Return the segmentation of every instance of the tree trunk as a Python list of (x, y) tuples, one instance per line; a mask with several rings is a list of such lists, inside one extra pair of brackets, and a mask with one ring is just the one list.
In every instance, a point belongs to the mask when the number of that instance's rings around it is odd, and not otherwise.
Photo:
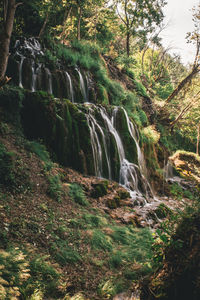
[(39, 33), (38, 38), (42, 38), (41, 37), (43, 34), (47, 23), (49, 18), (49, 13), (48, 11), (45, 19), (45, 20)]
[(197, 139), (196, 150), (196, 154), (199, 155), (199, 147), (200, 133), (200, 121), (197, 128)]
[(130, 54), (130, 33), (131, 32), (127, 31), (126, 38), (126, 47), (127, 55), (129, 58)]
[(10, 40), (13, 28), (14, 18), (17, 5), (15, 0), (5, 0), (4, 2), (5, 8), (6, 6), (6, 11), (4, 11), (4, 25), (0, 34), (0, 81), (3, 81), (5, 76), (8, 61), (9, 53)]
[(77, 38), (80, 42), (81, 38), (81, 21), (82, 13), (82, 9), (80, 6), (79, 8), (78, 20), (77, 27)]
[(178, 85), (167, 99), (165, 102), (165, 104), (169, 103), (174, 97), (178, 95), (178, 94), (189, 81), (200, 71), (199, 66), (198, 64), (197, 66), (193, 68), (192, 72), (178, 84)]

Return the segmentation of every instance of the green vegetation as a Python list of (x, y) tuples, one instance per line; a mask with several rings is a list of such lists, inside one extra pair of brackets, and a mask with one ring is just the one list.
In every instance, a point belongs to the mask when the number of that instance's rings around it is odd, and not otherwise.
[(13, 159), (14, 153), (12, 152), (8, 152), (3, 144), (0, 141), (0, 184), (3, 184), (8, 186), (8, 187), (12, 185), (13, 184), (15, 180), (14, 167)]
[(49, 153), (47, 151), (45, 146), (38, 142), (34, 141), (27, 141), (27, 143), (25, 145), (26, 149), (31, 152), (35, 153), (40, 159), (46, 163), (50, 160)]
[[(4, 0), (0, 8), (0, 24), (2, 29), (0, 36), (1, 53), (0, 60), (0, 296), (1, 300), (18, 299), (41, 300), (45, 299), (72, 300), (111, 299), (120, 292), (137, 290), (138, 284), (151, 278), (143, 299), (176, 299), (190, 298), (199, 299), (199, 260), (200, 165), (199, 150), (200, 123), (199, 76), (199, 27), (200, 5), (193, 9), (194, 31), (188, 34), (188, 42), (195, 42), (197, 55), (192, 66), (185, 67), (178, 56), (172, 55), (163, 47), (159, 35), (165, 2), (161, 0), (111, 0), (68, 0), (23, 1), (23, 5), (17, 0), (10, 1)], [(147, 177), (150, 181), (157, 197), (164, 201), (150, 209), (152, 199), (147, 199), (148, 204), (140, 214), (140, 207), (134, 208), (129, 193), (112, 181), (118, 180), (120, 172), (120, 158), (113, 134), (104, 124), (105, 141), (99, 125), (106, 123), (97, 108), (98, 104), (114, 120), (113, 114), (117, 111), (118, 119), (114, 125), (122, 141), (126, 158), (131, 164), (136, 164), (135, 175), (143, 169), (139, 164), (142, 159), (138, 154), (138, 145), (132, 137), (122, 107), (125, 108), (135, 127), (135, 135), (145, 157), (147, 166)], [(103, 149), (106, 143), (110, 152), (111, 180), (91, 177), (94, 171), (92, 139), (98, 139)], [(180, 184), (165, 182), (163, 169), (169, 159), (177, 175), (183, 179)], [(104, 178), (109, 176), (107, 152), (102, 150), (102, 171)], [(33, 50), (17, 46), (27, 38), (34, 44)], [(96, 118), (95, 132), (92, 137), (89, 117)], [(146, 228), (143, 212), (153, 228)], [(84, 97), (82, 82), (79, 70), (85, 84), (87, 97)], [(143, 191), (143, 181), (142, 175), (137, 187)], [(115, 111), (114, 105), (122, 108)], [(92, 105), (85, 104), (87, 99)], [(38, 36), (36, 40), (29, 37)]]
[(62, 186), (59, 175), (53, 175), (55, 176), (50, 176), (48, 177), (49, 185), (47, 192), (48, 192), (49, 196), (56, 200), (56, 201), (60, 202), (62, 198), (63, 193)]
[(70, 185), (69, 195), (73, 201), (83, 206), (88, 206), (89, 203), (88, 202), (83, 191), (83, 190), (80, 185), (74, 183)]

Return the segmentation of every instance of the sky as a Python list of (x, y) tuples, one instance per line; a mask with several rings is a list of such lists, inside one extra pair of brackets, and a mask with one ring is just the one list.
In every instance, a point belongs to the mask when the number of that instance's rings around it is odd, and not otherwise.
[(165, 24), (168, 23), (167, 28), (159, 35), (163, 39), (162, 43), (165, 48), (169, 46), (169, 47), (173, 48), (168, 52), (173, 53), (177, 53), (181, 55), (181, 61), (185, 64), (193, 62), (195, 54), (195, 47), (190, 44), (186, 43), (186, 36), (187, 32), (193, 31), (194, 28), (192, 20), (192, 12), (191, 10), (193, 6), (197, 6), (200, 2), (200, 0), (167, 0), (168, 4), (164, 7), (165, 20)]

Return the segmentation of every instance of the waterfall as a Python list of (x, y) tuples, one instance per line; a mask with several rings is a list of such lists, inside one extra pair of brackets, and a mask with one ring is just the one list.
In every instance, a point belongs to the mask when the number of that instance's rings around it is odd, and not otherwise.
[[(100, 106), (96, 106), (92, 104), (84, 104), (90, 107), (86, 113), (86, 116), (90, 132), (94, 163), (95, 175), (99, 177), (103, 177), (104, 171), (102, 166), (103, 164), (102, 160), (103, 156), (103, 153), (105, 153), (106, 160), (106, 164), (108, 171), (108, 178), (112, 180), (111, 159), (111, 155), (109, 147), (109, 140), (111, 135), (115, 142), (116, 147), (119, 158), (120, 167), (118, 179), (119, 183), (125, 187), (130, 193), (133, 199), (137, 200), (137, 199), (141, 200), (143, 204), (147, 202), (141, 193), (140, 193), (138, 185), (139, 185), (139, 176), (143, 181), (143, 176), (141, 173), (140, 167), (133, 163), (129, 162), (126, 158), (123, 144), (119, 134), (115, 126), (117, 112), (116, 107), (112, 113), (112, 117), (109, 117), (104, 107)], [(127, 117), (127, 125), (131, 126), (129, 122), (131, 122)], [(95, 117), (98, 112), (98, 118)], [(135, 139), (131, 134), (131, 137), (135, 140)], [(148, 194), (146, 190), (146, 197)], [(138, 150), (139, 144), (137, 148)], [(107, 135), (104, 134), (107, 133)]]
[(136, 133), (136, 131), (133, 124), (129, 118), (127, 113), (125, 109), (122, 106), (121, 110), (122, 109), (126, 118), (126, 122), (127, 122), (129, 132), (131, 136), (135, 142), (137, 149), (138, 159), (139, 167), (142, 173), (146, 178), (147, 176), (147, 172), (146, 165), (143, 154), (139, 145)]
[(21, 60), (19, 66), (19, 87), (23, 88), (22, 79), (22, 68), (25, 57), (23, 56), (21, 56)]
[(47, 78), (47, 91), (49, 94), (53, 94), (52, 85), (52, 75), (49, 69), (47, 68), (45, 68), (45, 70)]
[(70, 95), (69, 96), (70, 100), (74, 103), (74, 94), (72, 82), (71, 77), (67, 71), (65, 71), (66, 77), (69, 83), (69, 89)]
[(173, 166), (171, 162), (169, 161), (171, 160), (168, 160), (166, 165), (164, 167), (164, 175), (166, 180), (172, 179), (172, 178), (176, 177), (174, 174)]
[(78, 72), (79, 76), (80, 84), (80, 88), (82, 95), (84, 99), (84, 102), (88, 102), (88, 99), (85, 85), (83, 77), (81, 73), (78, 68), (74, 69)]
[(90, 82), (88, 74), (85, 74), (86, 81), (87, 85), (87, 93), (86, 94), (88, 100), (89, 98), (89, 94)]
[(111, 172), (111, 167), (109, 153), (105, 135), (102, 128), (101, 127), (97, 122), (94, 116), (93, 115), (94, 111), (90, 107), (88, 115), (86, 115), (90, 132), (92, 148), (94, 161), (95, 175), (99, 177), (103, 177), (102, 158), (102, 150), (100, 142), (98, 137), (98, 133), (99, 133), (102, 139), (106, 158), (108, 173), (108, 177), (111, 181), (112, 177)]

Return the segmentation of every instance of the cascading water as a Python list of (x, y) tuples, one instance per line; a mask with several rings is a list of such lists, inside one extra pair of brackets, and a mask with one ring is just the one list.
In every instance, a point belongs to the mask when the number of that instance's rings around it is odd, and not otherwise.
[(90, 107), (88, 111), (89, 113), (86, 115), (90, 132), (92, 147), (94, 162), (95, 171), (95, 175), (99, 177), (103, 177), (102, 158), (102, 150), (98, 135), (99, 133), (102, 139), (106, 158), (108, 173), (108, 178), (112, 180), (111, 170), (111, 166), (110, 162), (109, 153), (106, 141), (106, 138), (102, 128), (101, 127), (97, 122), (94, 116), (93, 115), (93, 111), (91, 107)]
[(136, 133), (136, 131), (133, 124), (129, 118), (127, 113), (125, 109), (122, 106), (121, 110), (122, 109), (126, 118), (126, 120), (128, 127), (129, 132), (131, 136), (134, 140), (137, 148), (137, 152), (138, 156), (139, 167), (142, 173), (146, 178), (147, 174), (147, 171), (145, 162), (143, 154), (139, 145)]
[(23, 88), (22, 79), (22, 70), (23, 64), (25, 57), (23, 56), (21, 56), (21, 60), (19, 66), (19, 87)]
[[(90, 104), (86, 104), (89, 108), (86, 116), (90, 130), (90, 134), (93, 152), (94, 163), (95, 169), (95, 175), (99, 177), (104, 177), (104, 173), (102, 165), (103, 163), (102, 161), (103, 153), (105, 153), (107, 170), (109, 179), (112, 179), (111, 154), (109, 150), (109, 136), (112, 136), (115, 142), (119, 159), (119, 172), (118, 179), (119, 183), (129, 190), (131, 197), (135, 200), (137, 200), (141, 203), (146, 203), (146, 200), (140, 192), (138, 187), (139, 181), (139, 175), (143, 181), (143, 176), (139, 167), (135, 164), (130, 162), (126, 159), (125, 154), (124, 147), (121, 139), (114, 125), (116, 121), (116, 109), (113, 110), (111, 119), (108, 115), (106, 111), (103, 107)], [(98, 113), (102, 120), (97, 121), (94, 114)], [(127, 115), (127, 125), (129, 120)], [(146, 197), (148, 193), (146, 189)], [(103, 121), (104, 127), (102, 124)]]
[(72, 82), (71, 77), (67, 71), (65, 72), (66, 76), (66, 77), (69, 83), (69, 96), (70, 100), (74, 103), (74, 94)]
[(45, 68), (45, 70), (47, 81), (47, 91), (49, 94), (53, 94), (52, 83), (52, 75), (49, 69), (47, 68)]
[(78, 68), (74, 69), (78, 72), (79, 76), (80, 84), (80, 88), (82, 95), (84, 99), (84, 102), (88, 102), (88, 99), (86, 89), (84, 80), (82, 75)]

